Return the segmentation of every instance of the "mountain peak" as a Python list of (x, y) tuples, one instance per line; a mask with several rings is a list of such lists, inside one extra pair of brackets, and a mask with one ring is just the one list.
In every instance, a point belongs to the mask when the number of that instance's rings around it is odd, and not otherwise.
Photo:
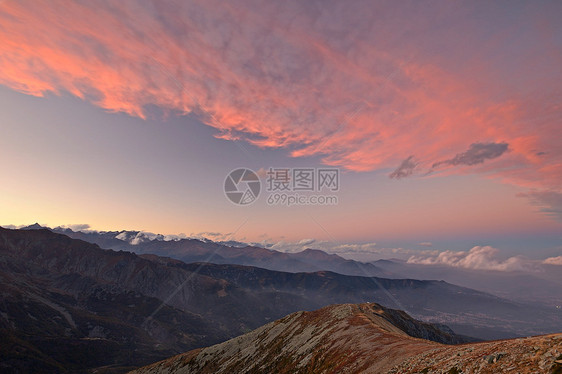
[(41, 225), (36, 222), (37, 223), (35, 223), (31, 225), (20, 228), (23, 230), (34, 230), (45, 229), (46, 227), (41, 226)]
[(297, 256), (306, 257), (312, 259), (324, 260), (335, 259), (343, 259), (342, 257), (336, 254), (331, 254), (319, 249), (307, 248), (299, 252), (293, 253)]

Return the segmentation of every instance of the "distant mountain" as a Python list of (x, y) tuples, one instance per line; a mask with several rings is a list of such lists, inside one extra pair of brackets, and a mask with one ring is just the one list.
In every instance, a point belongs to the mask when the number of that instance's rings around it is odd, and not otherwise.
[[(335, 303), (375, 302), (404, 309), (418, 319), (439, 324), (449, 324), (456, 333), (483, 338), (535, 334), (555, 331), (561, 327), (560, 314), (529, 305), (517, 304), (480, 292), (436, 281), (396, 280), (341, 275), (332, 272), (290, 273), (237, 265), (219, 265), (204, 263), (187, 264), (178, 260), (151, 255), (138, 255), (123, 251), (103, 250), (96, 245), (45, 230), (9, 230), (0, 228), (0, 332), (1, 336), (0, 367), (30, 371), (79, 371), (87, 368), (120, 371), (194, 348), (210, 345), (247, 332), (271, 321), (300, 310), (311, 310)], [(451, 331), (440, 326), (441, 331)]]
[(38, 223), (34, 223), (34, 224), (20, 228), (23, 230), (35, 230), (43, 229), (47, 228), (42, 226)]
[[(165, 240), (165, 236), (145, 233), (138, 231), (79, 232), (66, 228), (55, 228), (50, 230), (78, 239), (96, 244), (105, 249), (125, 250), (141, 254), (154, 254), (174, 258), (188, 263), (193, 262), (209, 262), (219, 264), (233, 264), (259, 267), (271, 270), (294, 272), (311, 272), (323, 270), (336, 272), (341, 274), (363, 276), (390, 276), (383, 270), (372, 264), (345, 259), (335, 254), (329, 254), (321, 250), (309, 249), (295, 253), (286, 253), (260, 247), (245, 245), (239, 242), (235, 247), (207, 240), (191, 239), (185, 239)], [(37, 223), (30, 228), (37, 228)]]
[(425, 340), (429, 336), (448, 339), (447, 335), (429, 325), (416, 321), (403, 312), (385, 308), (376, 304), (346, 304), (330, 306), (313, 312), (298, 312), (266, 325), (247, 334), (217, 345), (188, 352), (134, 371), (133, 374), (277, 373), (390, 373), (501, 373), (515, 371), (519, 373), (558, 373), (562, 368), (562, 356), (560, 352), (562, 334), (521, 339), (451, 346)]

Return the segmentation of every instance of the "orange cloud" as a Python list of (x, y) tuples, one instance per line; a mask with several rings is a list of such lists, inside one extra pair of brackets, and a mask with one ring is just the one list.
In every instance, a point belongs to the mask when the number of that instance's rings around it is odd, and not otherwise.
[(394, 170), (412, 155), (416, 165), (408, 175), (423, 175), (436, 163), (463, 154), (473, 144), (509, 144), (509, 151), (476, 164), (453, 163), (439, 174), (477, 172), (500, 177), (509, 182), (535, 188), (558, 189), (562, 182), (562, 125), (561, 54), (555, 39), (561, 30), (554, 11), (545, 10), (527, 15), (526, 9), (513, 10), (523, 18), (518, 29), (499, 11), (490, 10), (489, 18), (471, 20), (470, 15), (486, 4), (447, 5), (434, 9), (354, 2), (347, 4), (324, 2), (321, 7), (299, 2), (267, 3), (248, 1), (236, 6), (212, 1), (140, 3), (132, 1), (99, 4), (65, 1), (8, 1), (0, 2), (0, 84), (35, 96), (66, 91), (108, 110), (145, 118), (147, 104), (174, 111), (200, 113), (203, 121), (219, 130), (219, 138), (245, 140), (262, 147), (285, 147), (296, 157), (321, 155), (325, 163), (359, 171), (378, 169)]

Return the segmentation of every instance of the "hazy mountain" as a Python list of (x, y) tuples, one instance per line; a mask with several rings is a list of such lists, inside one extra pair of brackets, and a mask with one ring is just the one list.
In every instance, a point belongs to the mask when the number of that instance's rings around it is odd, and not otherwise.
[(308, 310), (335, 303), (354, 303), (371, 301), (406, 311), (416, 318), (421, 320), (450, 326), (456, 333), (486, 339), (493, 339), (556, 332), (560, 331), (562, 324), (562, 315), (561, 310), (514, 302), (478, 291), (449, 284), (443, 281), (423, 281), (411, 279), (391, 279), (368, 277), (347, 276), (331, 272), (300, 273), (277, 272), (259, 268), (231, 265), (205, 264), (185, 264), (178, 262), (176, 266), (215, 278), (223, 279), (245, 289), (266, 294), (270, 292), (286, 292), (297, 295), (307, 300), (306, 309)]
[(428, 265), (408, 263), (400, 260), (380, 260), (374, 262), (374, 265), (383, 270), (388, 278), (400, 278), (409, 277), (419, 279), (437, 279), (475, 289), (481, 290), (502, 297), (517, 301), (543, 304), (555, 308), (562, 305), (562, 276), (560, 266), (541, 264), (534, 272), (522, 271), (504, 271), (469, 269), (440, 265)]
[(135, 374), (242, 373), (458, 373), (464, 372), (501, 373), (515, 370), (519, 373), (558, 372), (562, 369), (562, 334), (530, 338), (450, 346), (424, 340), (430, 335), (446, 338), (441, 331), (413, 319), (403, 312), (387, 309), (376, 304), (346, 305), (331, 306), (312, 312), (298, 312), (266, 325), (247, 334), (208, 348), (191, 351), (134, 371)]

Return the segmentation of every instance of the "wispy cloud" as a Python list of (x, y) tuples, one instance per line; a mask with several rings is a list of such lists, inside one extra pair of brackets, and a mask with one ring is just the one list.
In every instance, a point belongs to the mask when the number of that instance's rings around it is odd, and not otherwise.
[(437, 162), (432, 165), (432, 170), (443, 165), (448, 165), (452, 166), (463, 165), (471, 166), (483, 163), (488, 160), (491, 160), (499, 157), (508, 150), (508, 143), (472, 143), (468, 150), (464, 152), (456, 154), (453, 158)]
[(526, 193), (521, 193), (517, 195), (520, 197), (524, 197), (530, 200), (533, 205), (539, 207), (539, 210), (549, 216), (562, 221), (562, 193), (557, 191), (549, 190), (532, 190)]
[[(275, 2), (247, 1), (235, 5), (220, 2), (164, 1), (158, 3), (129, 1), (106, 3), (24, 0), (0, 2), (0, 84), (36, 96), (66, 91), (110, 111), (124, 112), (137, 117), (147, 117), (146, 107), (154, 104), (170, 112), (196, 113), (224, 139), (242, 139), (261, 147), (287, 148), (293, 157), (321, 155), (325, 163), (355, 170), (396, 169), (390, 176), (399, 179), (413, 174), (414, 170), (447, 165), (471, 166), (449, 172), (484, 172), (524, 186), (557, 189), (562, 183), (562, 169), (560, 85), (562, 53), (555, 40), (562, 33), (557, 2), (534, 4), (505, 4), (511, 11), (477, 2), (409, 5), (395, 3), (345, 2)], [(518, 16), (516, 24), (508, 14)]]

